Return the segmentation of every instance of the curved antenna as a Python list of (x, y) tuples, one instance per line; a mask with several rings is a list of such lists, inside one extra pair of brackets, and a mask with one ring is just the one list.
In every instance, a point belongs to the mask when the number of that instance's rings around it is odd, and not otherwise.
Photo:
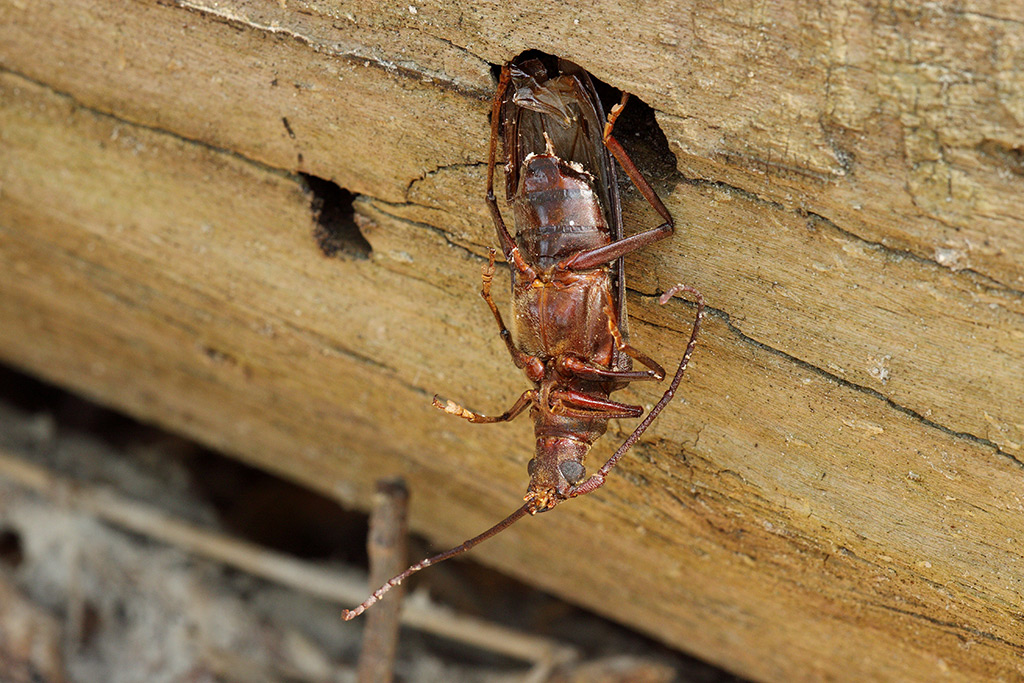
[(403, 572), (391, 579), (371, 594), (363, 603), (351, 610), (343, 610), (342, 615), (343, 619), (347, 621), (358, 616), (384, 596), (392, 588), (400, 584), (411, 575), (425, 568), (467, 551), (481, 542), (499, 533), (516, 522), (530, 511), (529, 503), (524, 503), (521, 507), (497, 524), (480, 534), (449, 550), (423, 560), (411, 566)]
[(696, 313), (689, 341), (682, 358), (669, 387), (644, 419), (597, 472), (581, 484), (570, 490), (568, 497), (573, 498), (591, 493), (601, 487), (610, 471), (624, 454), (633, 446), (671, 400), (677, 390), (695, 348), (705, 311), (705, 299), (699, 291), (690, 285), (676, 284), (659, 297), (659, 303), (665, 305), (677, 292), (684, 291), (690, 293), (696, 300)]
[(679, 291), (686, 291), (695, 297), (697, 310), (690, 337), (682, 358), (670, 385), (661, 398), (650, 411), (647, 416), (635, 429), (600, 470), (600, 474), (606, 475), (627, 450), (631, 448), (670, 401), (673, 397), (680, 383), (689, 361), (695, 349), (705, 309), (705, 301), (702, 293), (690, 285), (676, 284), (663, 293), (659, 299), (659, 304), (664, 305)]

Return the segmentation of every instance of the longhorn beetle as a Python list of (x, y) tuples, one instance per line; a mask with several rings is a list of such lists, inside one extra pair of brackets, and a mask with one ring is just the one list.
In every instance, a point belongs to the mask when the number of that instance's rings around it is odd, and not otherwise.
[[(492, 248), (483, 271), (481, 295), (491, 310), (513, 361), (533, 384), (502, 415), (488, 417), (434, 397), (433, 406), (474, 423), (509, 422), (528, 408), (535, 427), (536, 451), (527, 468), (531, 478), (522, 506), (492, 528), (452, 549), (419, 562), (381, 586), (361, 605), (342, 614), (346, 620), (356, 617), (411, 574), (463, 552), (509, 527), (525, 515), (550, 510), (562, 501), (592, 492), (602, 486), (610, 471), (672, 399), (696, 345), (704, 310), (704, 298), (693, 286), (674, 284), (658, 299), (662, 305), (682, 290), (696, 299), (696, 314), (689, 342), (670, 385), (654, 407), (602, 467), (587, 478), (583, 460), (593, 444), (606, 430), (609, 419), (641, 417), (644, 408), (610, 400), (610, 394), (634, 381), (664, 379), (666, 373), (659, 364), (628, 343), (624, 289), (623, 256), (674, 234), (673, 219), (665, 206), (614, 136), (613, 127), (629, 97), (625, 92), (606, 118), (589, 73), (565, 59), (525, 58), (503, 66), (492, 106), (486, 194), (502, 254), (510, 265), (512, 284), (512, 327), (507, 327), (490, 294), (497, 252)], [(664, 221), (658, 227), (624, 238), (613, 158)], [(511, 204), (517, 233), (513, 236), (506, 227), (492, 187), (498, 139), (502, 134), (505, 159), (506, 199)], [(645, 369), (633, 369), (634, 360)]]

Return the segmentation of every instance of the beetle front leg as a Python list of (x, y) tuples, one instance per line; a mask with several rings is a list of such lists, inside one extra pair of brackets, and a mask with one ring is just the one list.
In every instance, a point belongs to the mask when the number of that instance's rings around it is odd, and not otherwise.
[(526, 390), (510, 408), (501, 415), (492, 417), (474, 413), (464, 408), (451, 400), (442, 403), (437, 395), (433, 396), (432, 405), (446, 413), (460, 417), (474, 423), (492, 423), (510, 421), (519, 415), (534, 399), (536, 395), (536, 390)]
[(553, 390), (550, 395), (551, 404), (550, 408), (553, 413), (581, 417), (607, 419), (640, 417), (643, 413), (643, 407), (626, 404), (577, 391), (567, 390)]
[[(579, 379), (608, 382), (627, 382), (649, 380), (659, 381), (664, 376), (659, 376), (652, 370), (635, 370), (625, 371), (608, 369), (593, 363), (569, 356), (559, 359), (558, 370), (562, 375), (570, 375)], [(633, 346), (628, 348), (633, 350)]]

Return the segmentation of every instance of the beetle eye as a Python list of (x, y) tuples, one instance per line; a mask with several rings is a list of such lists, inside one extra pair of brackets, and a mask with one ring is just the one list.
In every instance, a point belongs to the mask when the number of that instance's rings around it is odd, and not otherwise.
[(575, 485), (583, 479), (585, 471), (584, 465), (576, 461), (568, 460), (559, 464), (559, 469), (564, 478), (571, 484)]
[(533, 476), (536, 470), (536, 458), (531, 458), (527, 464), (527, 470), (529, 475)]

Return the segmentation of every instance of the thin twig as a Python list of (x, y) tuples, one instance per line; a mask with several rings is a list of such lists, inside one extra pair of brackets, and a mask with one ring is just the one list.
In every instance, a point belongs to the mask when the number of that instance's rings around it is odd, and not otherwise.
[[(381, 584), (402, 570), (407, 564), (407, 537), (406, 518), (408, 499), (408, 491), (401, 480), (382, 480), (377, 482), (377, 489), (369, 522), (368, 551), (370, 568), (369, 583), (371, 587)], [(398, 636), (401, 601), (405, 587), (397, 587), (390, 598), (368, 615), (359, 659), (357, 680), (361, 683), (392, 683)]]
[[(109, 523), (302, 592), (339, 604), (353, 604), (364, 596), (367, 582), (293, 558), (229, 536), (195, 526), (153, 507), (133, 501), (105, 488), (72, 482), (18, 456), (9, 448), (0, 447), (0, 478), (43, 495), (58, 503), (81, 509)], [(457, 614), (433, 604), (423, 596), (413, 594), (404, 604), (401, 614), (401, 624), (516, 659), (537, 663), (540, 669), (578, 658), (575, 648), (556, 641), (507, 628), (469, 616)]]

